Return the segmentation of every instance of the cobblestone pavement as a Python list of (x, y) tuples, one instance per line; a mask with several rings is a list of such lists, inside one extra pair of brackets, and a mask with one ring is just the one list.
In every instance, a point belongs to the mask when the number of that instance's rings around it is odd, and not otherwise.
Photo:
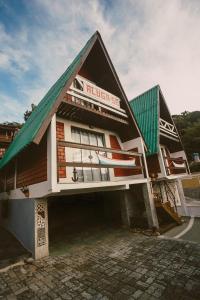
[(200, 245), (185, 241), (164, 240), (133, 233), (123, 230), (117, 230), (108, 232), (104, 237), (94, 243), (76, 246), (64, 255), (60, 256), (49, 257), (38, 261), (33, 264), (27, 264), (22, 267), (17, 267), (5, 273), (0, 273), (0, 299), (58, 299), (131, 299), (150, 300), (154, 299), (195, 300), (200, 299)]

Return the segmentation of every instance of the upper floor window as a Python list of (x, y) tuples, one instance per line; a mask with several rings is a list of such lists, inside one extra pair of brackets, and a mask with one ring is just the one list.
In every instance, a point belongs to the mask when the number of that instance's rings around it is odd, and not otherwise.
[[(74, 127), (72, 127), (71, 130), (72, 140), (77, 143), (90, 145), (102, 147), (105, 147), (105, 139), (103, 134), (90, 131)], [(97, 181), (105, 181), (109, 180), (109, 176), (108, 169), (106, 168), (78, 167), (76, 168), (78, 177), (78, 181), (82, 182)], [(99, 162), (98, 156), (94, 150), (80, 149), (74, 149), (73, 152), (73, 161), (76, 162), (89, 163), (94, 164), (98, 164)]]

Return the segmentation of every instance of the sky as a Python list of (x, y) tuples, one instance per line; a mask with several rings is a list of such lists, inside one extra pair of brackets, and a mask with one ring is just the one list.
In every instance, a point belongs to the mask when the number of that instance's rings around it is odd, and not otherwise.
[(24, 111), (30, 107), (31, 103), (37, 104), (67, 67), (94, 32), (98, 30), (101, 35), (129, 100), (159, 83), (172, 115), (186, 111), (200, 110), (200, 98), (199, 94), (200, 80), (200, 1), (196, 0), (91, 0), (8, 0), (0, 0), (0, 123), (6, 121), (13, 121), (22, 122)]

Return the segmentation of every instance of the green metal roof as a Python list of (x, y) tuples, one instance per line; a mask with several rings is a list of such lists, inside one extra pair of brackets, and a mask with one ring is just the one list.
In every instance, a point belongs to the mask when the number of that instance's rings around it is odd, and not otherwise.
[(10, 145), (0, 162), (0, 170), (9, 162), (20, 152), (33, 141), (46, 118), (52, 110), (53, 106), (61, 92), (73, 73), (76, 69), (81, 61), (82, 57), (90, 46), (96, 33), (88, 40), (88, 41), (67, 69), (50, 89), (34, 110), (13, 141)]
[(152, 155), (158, 153), (159, 137), (159, 98), (158, 100), (159, 94), (159, 87), (158, 85), (138, 96), (130, 101), (130, 105), (142, 134), (147, 146), (148, 150), (147, 155)]

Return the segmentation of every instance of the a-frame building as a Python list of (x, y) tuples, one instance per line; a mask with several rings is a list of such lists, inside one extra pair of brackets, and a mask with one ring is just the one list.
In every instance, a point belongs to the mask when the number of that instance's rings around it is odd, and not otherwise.
[[(186, 215), (187, 214), (182, 186), (180, 180), (180, 178), (189, 174), (189, 169), (186, 155), (179, 135), (159, 85), (158, 85), (145, 92), (130, 101), (130, 105), (147, 146), (146, 156), (149, 175), (151, 179), (153, 187), (154, 200), (158, 211), (162, 215), (163, 210), (173, 218), (178, 223), (180, 223), (179, 215), (181, 214)], [(161, 225), (163, 221), (158, 213), (158, 218)]]
[[(148, 179), (148, 173), (145, 156), (146, 147), (124, 91), (99, 33), (97, 31), (90, 39), (68, 68), (47, 93), (32, 113), (6, 152), (0, 163), (0, 197), (1, 221), (22, 243), (37, 258), (48, 255), (49, 247), (49, 233), (56, 218), (61, 220), (64, 215), (59, 215), (58, 211), (65, 214), (65, 220), (70, 220), (69, 211), (75, 209), (74, 218), (78, 223), (79, 206), (89, 205), (93, 205), (93, 214), (101, 212), (102, 218), (131, 226), (138, 226), (142, 224), (151, 227), (158, 227), (153, 200)], [(64, 226), (72, 227), (73, 223)]]

